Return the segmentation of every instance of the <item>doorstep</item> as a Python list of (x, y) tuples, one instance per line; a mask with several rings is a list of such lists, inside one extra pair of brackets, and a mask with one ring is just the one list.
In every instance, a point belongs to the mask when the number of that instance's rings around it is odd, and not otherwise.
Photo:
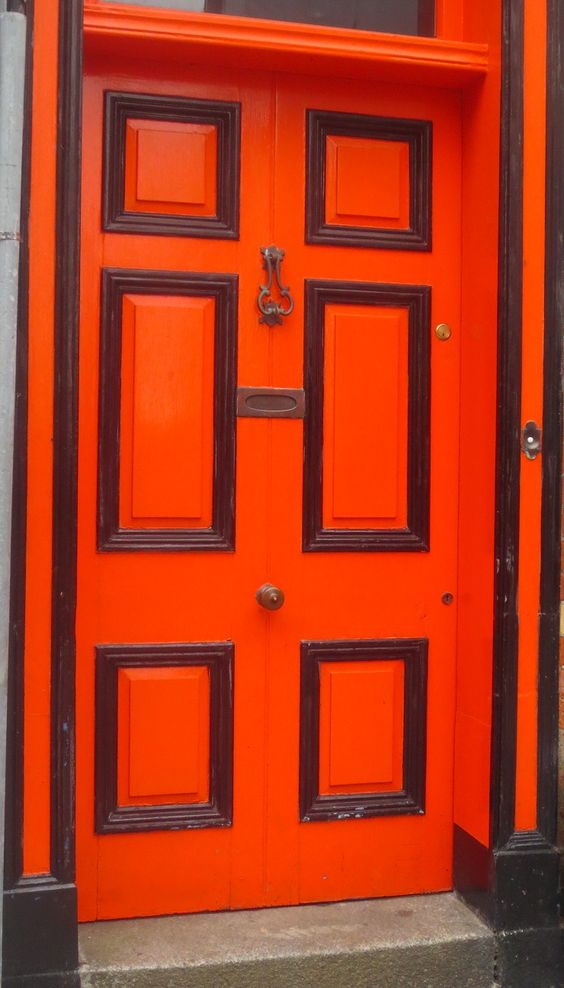
[(388, 899), (222, 913), (89, 923), (79, 926), (82, 988), (221, 988), (413, 988), (491, 988), (493, 980), (495, 943), (491, 930), (452, 893)]

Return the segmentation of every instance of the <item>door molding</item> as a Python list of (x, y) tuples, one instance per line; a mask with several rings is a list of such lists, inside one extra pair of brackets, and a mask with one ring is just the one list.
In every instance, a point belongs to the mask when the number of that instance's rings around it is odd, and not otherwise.
[(498, 347), (494, 628), (491, 778), (491, 828), (489, 849), (455, 827), (455, 883), (459, 892), (482, 913), (498, 933), (500, 972), (509, 988), (522, 983), (525, 969), (539, 984), (556, 964), (561, 941), (558, 920), (559, 855), (556, 846), (558, 733), (558, 673), (559, 651), (561, 439), (560, 373), (564, 278), (558, 250), (564, 231), (563, 192), (558, 177), (564, 166), (564, 146), (557, 136), (557, 123), (563, 113), (561, 32), (564, 22), (564, 0), (549, 0), (547, 7), (547, 131), (544, 380), (541, 530), (541, 575), (539, 620), (537, 830), (515, 829), (519, 643), (518, 615), (523, 307), (523, 274), (524, 0), (503, 0)]
[(156, 53), (165, 60), (209, 62), (220, 44), (223, 65), (241, 65), (247, 61), (252, 67), (272, 70), (316, 72), (320, 74), (340, 73), (350, 78), (358, 76), (366, 80), (368, 72), (378, 78), (403, 83), (424, 82), (435, 85), (458, 87), (472, 84), (484, 76), (488, 68), (488, 45), (417, 36), (407, 37), (330, 28), (317, 25), (258, 20), (231, 16), (217, 16), (163, 9), (152, 10), (99, 3), (85, 0), (84, 36), (88, 51), (106, 53), (110, 51), (143, 59), (148, 52), (153, 59)]
[[(8, 809), (4, 942), (4, 965), (8, 984), (22, 983), (25, 976), (57, 972), (57, 984), (78, 985), (74, 852), (74, 619), (76, 599), (78, 345), (80, 160), (80, 115), (82, 76), (82, 0), (59, 0), (59, 89), (57, 179), (56, 351), (53, 546), (51, 751), (52, 755), (51, 823), (51, 874), (24, 877), (21, 852), (23, 828), (22, 768), (23, 654), (23, 581), (25, 574), (25, 470), (21, 467), (15, 474), (14, 554), (12, 585), (12, 634), (10, 658), (9, 790)], [(558, 532), (559, 519), (560, 417), (557, 407), (563, 279), (557, 240), (564, 235), (564, 207), (554, 179), (564, 168), (564, 148), (557, 134), (558, 117), (562, 114), (562, 55), (558, 40), (564, 17), (564, 0), (548, 0), (548, 155), (547, 188), (553, 215), (547, 210), (545, 370), (540, 648), (539, 771), (539, 830), (514, 834), (512, 814), (515, 784), (514, 747), (516, 712), (516, 571), (519, 513), (509, 478), (515, 478), (519, 435), (521, 284), (513, 239), (511, 256), (501, 256), (500, 299), (506, 292), (507, 305), (500, 305), (500, 351), (498, 395), (498, 468), (496, 552), (503, 562), (511, 549), (511, 566), (504, 561), (496, 581), (494, 668), (497, 686), (503, 686), (494, 703), (494, 748), (491, 798), (494, 821), (490, 850), (482, 849), (493, 865), (488, 889), (489, 915), (500, 931), (525, 925), (537, 936), (534, 924), (543, 924), (548, 935), (556, 930), (557, 855), (554, 847), (557, 674)], [(516, 152), (523, 122), (518, 90), (523, 68), (523, 0), (504, 0), (502, 195), (500, 207), (503, 244), (522, 223), (522, 159)], [(422, 76), (424, 65), (437, 80), (437, 65), (458, 84), (487, 70), (485, 47), (411, 42), (406, 57)], [(110, 35), (128, 47), (132, 35), (107, 32), (115, 12), (88, 5), (87, 31), (91, 42), (104, 46)], [(25, 302), (21, 300), (18, 343), (19, 382), (25, 382), (27, 323)], [(509, 890), (527, 874), (534, 909), (519, 913)], [(25, 409), (20, 403), (15, 454), (17, 463), (26, 463)], [(365, 57), (392, 60), (394, 42), (385, 40)], [(30, 192), (28, 178), (24, 183), (23, 214), (27, 213)], [(467, 67), (452, 67), (463, 47)], [(28, 75), (27, 162), (29, 157), (30, 128)], [(546, 939), (538, 937), (538, 951), (546, 949)], [(274, 43), (264, 38), (263, 49), (270, 52)], [(432, 48), (433, 56), (421, 56), (425, 45)], [(25, 298), (25, 264), (20, 299)], [(543, 914), (536, 908), (539, 901), (547, 904)], [(33, 17), (33, 0), (29, 1), (28, 17)], [(471, 866), (477, 873), (483, 860)], [(209, 52), (211, 37), (202, 47)]]
[[(41, 973), (57, 972), (58, 985), (79, 986), (75, 865), (75, 791), (74, 782), (76, 547), (77, 523), (78, 348), (79, 302), (81, 139), (83, 0), (59, 0), (57, 153), (56, 168), (55, 355), (53, 483), (53, 541), (51, 659), (51, 749), (50, 874), (23, 875), (23, 779), (12, 780), (17, 793), (17, 821), (12, 822), (5, 851), (6, 869), (3, 933), (3, 980), (15, 984)], [(9, 694), (9, 708), (16, 707), (8, 732), (8, 762), (15, 760), (23, 773), (23, 628), (12, 631), (10, 685), (17, 688), (16, 696)], [(16, 545), (13, 581), (25, 580), (25, 539)], [(25, 360), (27, 352), (27, 313), (20, 308), (23, 317), (18, 327), (19, 362)], [(27, 436), (24, 424), (16, 433), (15, 462), (27, 457)], [(26, 490), (21, 473), (16, 473), (13, 500), (25, 510)], [(28, 58), (32, 48), (34, 4), (29, 5)], [(30, 189), (27, 182), (27, 199), (22, 202), (24, 216), (28, 214)], [(17, 510), (14, 536), (22, 534)], [(28, 75), (27, 100), (31, 95), (31, 80)], [(26, 141), (31, 141), (29, 116)]]

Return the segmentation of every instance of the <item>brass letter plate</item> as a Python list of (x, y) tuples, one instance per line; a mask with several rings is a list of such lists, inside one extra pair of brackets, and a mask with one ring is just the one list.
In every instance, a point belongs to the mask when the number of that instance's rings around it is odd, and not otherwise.
[(237, 392), (237, 416), (242, 417), (304, 418), (305, 410), (305, 393), (303, 389), (294, 389), (259, 387), (238, 387)]

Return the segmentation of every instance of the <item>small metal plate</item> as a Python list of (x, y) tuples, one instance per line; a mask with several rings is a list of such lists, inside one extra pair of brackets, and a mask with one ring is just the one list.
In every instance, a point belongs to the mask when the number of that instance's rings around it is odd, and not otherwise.
[(237, 392), (237, 416), (242, 417), (258, 417), (303, 419), (305, 414), (305, 393), (303, 389), (294, 389), (259, 387), (238, 387)]

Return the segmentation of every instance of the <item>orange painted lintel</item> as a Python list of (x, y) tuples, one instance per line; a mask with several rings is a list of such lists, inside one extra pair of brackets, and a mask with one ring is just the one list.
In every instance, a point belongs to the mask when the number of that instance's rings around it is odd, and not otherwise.
[(187, 56), (196, 61), (207, 58), (212, 49), (221, 49), (223, 64), (237, 64), (252, 68), (321, 74), (336, 70), (349, 77), (388, 79), (458, 88), (480, 81), (488, 70), (488, 45), (447, 41), (435, 38), (407, 37), (229, 16), (141, 8), (86, 0), (84, 21), (85, 49), (91, 53), (185, 61)]

